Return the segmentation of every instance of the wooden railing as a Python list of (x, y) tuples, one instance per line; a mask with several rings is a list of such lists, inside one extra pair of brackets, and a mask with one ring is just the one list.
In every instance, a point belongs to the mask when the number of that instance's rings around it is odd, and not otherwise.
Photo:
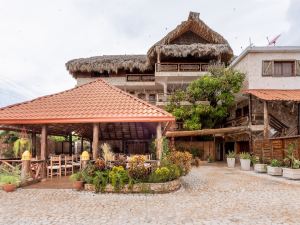
[(153, 74), (127, 74), (126, 77), (127, 82), (151, 82), (155, 81), (155, 75)]
[(155, 71), (158, 72), (207, 72), (209, 64), (207, 63), (156, 63), (155, 66)]

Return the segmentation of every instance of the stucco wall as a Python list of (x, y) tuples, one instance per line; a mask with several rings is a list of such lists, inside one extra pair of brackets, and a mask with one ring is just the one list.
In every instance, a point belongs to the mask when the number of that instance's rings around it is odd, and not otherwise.
[(262, 77), (262, 60), (300, 60), (300, 53), (286, 52), (288, 53), (249, 53), (239, 62), (234, 66), (234, 68), (246, 73), (245, 88), (250, 89), (300, 89), (300, 76), (294, 77)]

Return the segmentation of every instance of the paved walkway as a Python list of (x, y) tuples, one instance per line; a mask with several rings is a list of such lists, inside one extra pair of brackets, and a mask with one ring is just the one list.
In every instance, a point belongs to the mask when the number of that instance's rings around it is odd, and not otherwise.
[(257, 224), (300, 224), (300, 185), (281, 182), (252, 174), (254, 172), (241, 172), (236, 169), (230, 169), (208, 165), (193, 169), (189, 175), (183, 178), (183, 188), (174, 193), (168, 194), (151, 195), (137, 194), (133, 195), (117, 194), (97, 194), (82, 192), (77, 192), (66, 189), (20, 189), (13, 193), (5, 193), (0, 190), (0, 224), (7, 224), (134, 224)]

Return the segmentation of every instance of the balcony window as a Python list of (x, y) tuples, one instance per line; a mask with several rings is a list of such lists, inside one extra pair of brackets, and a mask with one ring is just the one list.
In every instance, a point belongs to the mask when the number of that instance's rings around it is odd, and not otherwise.
[(298, 76), (300, 75), (300, 65), (299, 61), (289, 60), (286, 61), (282, 60), (267, 60), (262, 62), (262, 76), (273, 76), (277, 77)]
[(156, 100), (156, 94), (149, 94), (149, 102), (155, 102)]

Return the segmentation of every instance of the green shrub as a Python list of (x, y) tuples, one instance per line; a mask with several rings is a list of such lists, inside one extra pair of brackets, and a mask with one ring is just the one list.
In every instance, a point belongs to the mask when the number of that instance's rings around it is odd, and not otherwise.
[(83, 169), (81, 173), (82, 173), (82, 177), (84, 182), (90, 184), (94, 183), (93, 182), (93, 177), (95, 176), (95, 172), (98, 170), (94, 164), (90, 163), (89, 163), (85, 169)]
[(109, 173), (109, 180), (113, 187), (114, 187), (115, 191), (119, 191), (122, 188), (128, 183), (130, 179), (129, 180), (128, 172), (121, 166), (116, 167), (116, 165)]
[(225, 156), (228, 158), (235, 158), (236, 157), (236, 153), (233, 151), (229, 151), (227, 155)]
[(192, 156), (189, 152), (185, 152), (173, 151), (173, 153), (172, 151), (168, 157), (168, 161), (169, 161), (173, 164), (177, 165), (180, 169), (181, 173), (181, 175), (185, 175), (189, 173), (191, 169), (191, 164)]
[(80, 170), (79, 172), (72, 174), (69, 179), (72, 181), (83, 181), (83, 178), (82, 173)]
[(282, 163), (278, 160), (276, 159), (272, 159), (270, 165), (272, 167), (280, 167)]
[(7, 175), (1, 175), (0, 178), (0, 184), (12, 184), (17, 185), (20, 181), (18, 177), (17, 176)]
[(128, 171), (129, 175), (133, 180), (138, 181), (145, 181), (148, 179), (149, 175), (149, 171), (145, 166), (145, 161), (144, 157), (140, 156), (135, 156), (130, 160), (129, 164), (129, 168)]
[(97, 194), (100, 190), (102, 193), (105, 189), (105, 188), (109, 181), (109, 171), (107, 170), (103, 171), (96, 171), (95, 173), (95, 177), (94, 175), (93, 180), (92, 182), (95, 187), (95, 191)]
[(103, 171), (106, 167), (105, 161), (102, 159), (97, 159), (94, 164), (96, 169), (101, 170), (99, 171)]
[(247, 152), (241, 152), (239, 155), (240, 159), (251, 159), (251, 155)]

